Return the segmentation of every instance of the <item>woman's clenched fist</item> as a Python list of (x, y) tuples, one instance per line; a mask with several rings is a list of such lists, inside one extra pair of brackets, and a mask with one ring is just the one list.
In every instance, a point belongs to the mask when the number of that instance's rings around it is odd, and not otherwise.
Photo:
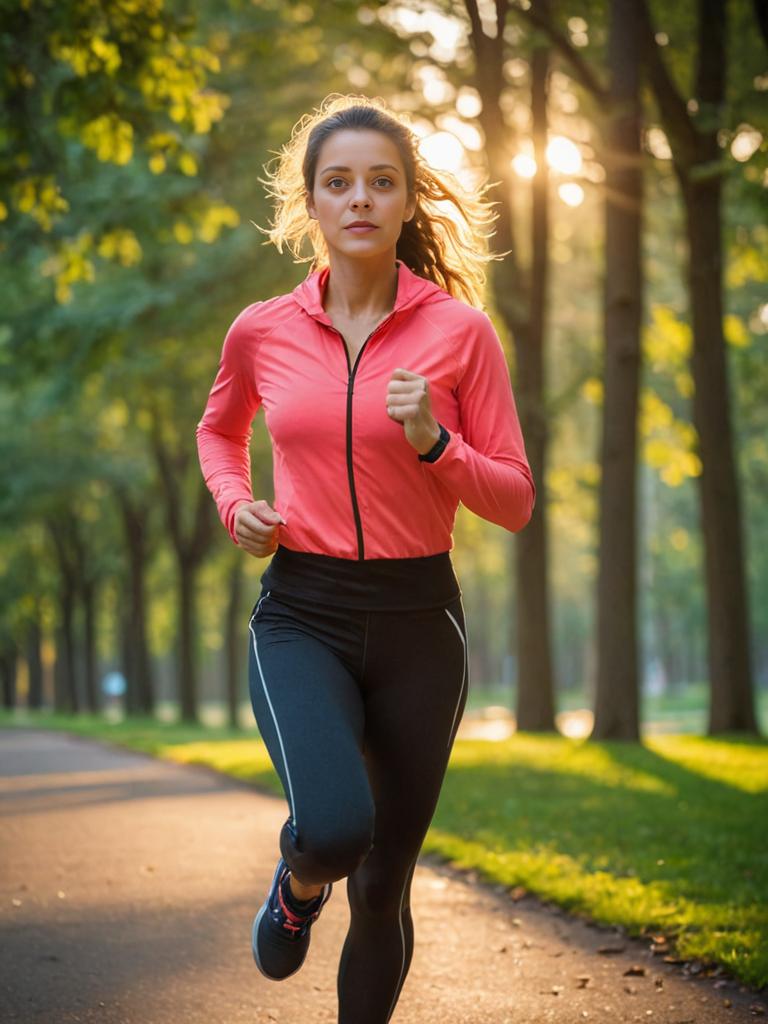
[(256, 557), (265, 557), (273, 553), (278, 545), (278, 528), (280, 524), (288, 525), (281, 515), (263, 499), (252, 502), (243, 502), (238, 506), (235, 516), (235, 533), (239, 545)]

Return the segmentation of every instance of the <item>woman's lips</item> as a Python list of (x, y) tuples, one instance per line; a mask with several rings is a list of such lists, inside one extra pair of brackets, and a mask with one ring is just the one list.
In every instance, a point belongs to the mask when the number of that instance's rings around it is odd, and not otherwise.
[(360, 233), (360, 234), (369, 232), (378, 228), (374, 225), (356, 225), (354, 226), (350, 226), (345, 229), (346, 230), (356, 234)]

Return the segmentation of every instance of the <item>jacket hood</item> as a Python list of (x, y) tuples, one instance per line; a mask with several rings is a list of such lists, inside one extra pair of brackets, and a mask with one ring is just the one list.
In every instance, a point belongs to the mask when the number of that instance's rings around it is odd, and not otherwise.
[[(392, 312), (394, 314), (401, 313), (421, 305), (452, 299), (449, 293), (436, 284), (419, 276), (409, 269), (399, 258), (395, 260), (398, 270), (398, 280), (396, 297)], [(291, 293), (298, 304), (311, 316), (323, 323), (333, 327), (331, 319), (323, 308), (323, 300), (331, 267), (326, 266), (323, 269), (311, 272)]]

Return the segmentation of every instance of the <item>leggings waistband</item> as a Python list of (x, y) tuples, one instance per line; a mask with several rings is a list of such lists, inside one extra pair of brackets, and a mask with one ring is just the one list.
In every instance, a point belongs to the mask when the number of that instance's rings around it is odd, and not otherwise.
[(315, 606), (319, 603), (362, 610), (410, 610), (445, 606), (462, 594), (448, 550), (434, 555), (403, 558), (354, 560), (310, 552), (296, 551), (279, 544), (270, 563), (261, 578), (262, 587), (276, 597), (298, 605)]

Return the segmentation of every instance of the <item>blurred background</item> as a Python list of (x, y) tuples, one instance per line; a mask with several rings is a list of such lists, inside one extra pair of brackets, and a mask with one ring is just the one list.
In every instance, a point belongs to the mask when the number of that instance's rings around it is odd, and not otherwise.
[[(468, 617), (471, 683), (464, 735), (504, 736), (517, 729), (630, 739), (644, 732), (759, 733), (768, 725), (768, 18), (760, 0), (664, 4), (633, 0), (358, 3), (123, 0), (49, 4), (28, 0), (3, 5), (0, 211), (3, 261), (0, 324), (0, 660), (4, 706), (10, 714), (93, 712), (254, 728), (247, 692), (247, 623), (266, 564), (233, 546), (198, 468), (195, 435), (228, 326), (245, 305), (292, 289), (311, 269), (264, 243), (272, 208), (259, 178), (298, 120), (333, 92), (379, 96), (408, 117), (424, 157), (474, 188), (488, 181), (498, 217), (490, 248), (506, 256), (489, 266), (486, 306), (503, 341), (538, 495), (533, 520), (516, 536), (459, 509), (453, 554)], [(270, 444), (260, 412), (251, 445), (254, 496), (273, 500)]]

